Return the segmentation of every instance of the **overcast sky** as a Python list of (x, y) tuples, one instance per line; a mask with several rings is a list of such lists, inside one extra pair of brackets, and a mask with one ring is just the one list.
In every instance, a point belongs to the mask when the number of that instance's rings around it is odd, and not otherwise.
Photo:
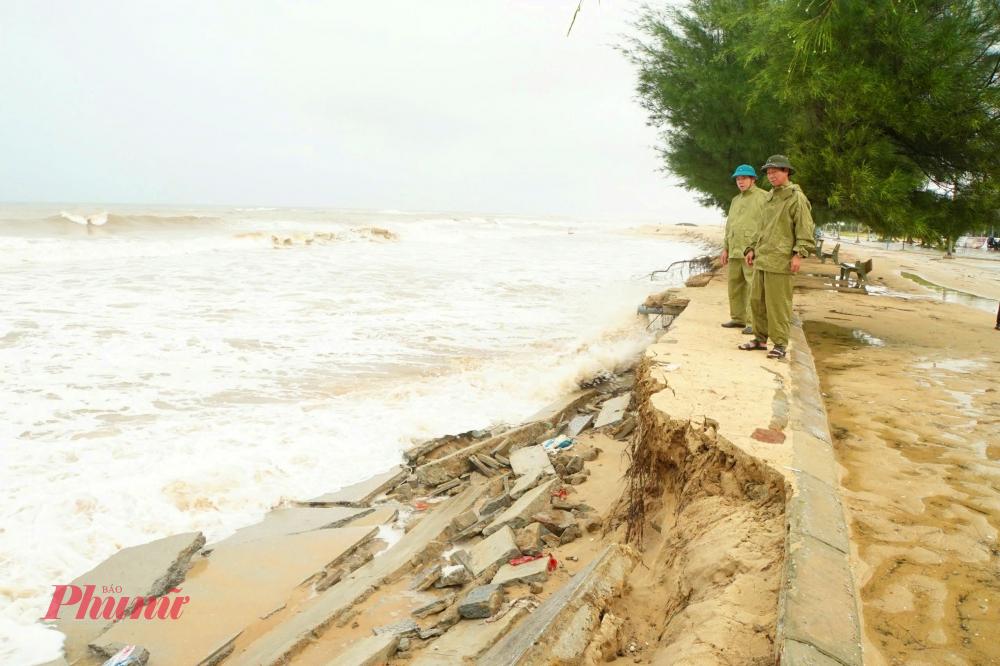
[(158, 2), (5, 0), (0, 34), (0, 200), (325, 206), (357, 208), (641, 216), (673, 221), (718, 222), (719, 213), (700, 208), (689, 194), (666, 181), (653, 148), (658, 138), (634, 100), (635, 71), (614, 48), (637, 5), (621, 0), (587, 0), (570, 37), (565, 36), (575, 5), (573, 0), (506, 1), (434, 0), (430, 2), (209, 0)]

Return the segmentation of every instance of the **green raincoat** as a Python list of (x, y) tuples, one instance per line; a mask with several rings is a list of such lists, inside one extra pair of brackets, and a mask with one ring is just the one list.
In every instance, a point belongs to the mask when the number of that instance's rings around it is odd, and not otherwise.
[(757, 270), (774, 273), (791, 274), (790, 268), (792, 253), (796, 252), (803, 257), (815, 248), (813, 220), (811, 214), (811, 205), (799, 186), (790, 182), (766, 192), (760, 228), (752, 240), (744, 249), (743, 254), (754, 250), (754, 266)]
[(751, 243), (757, 231), (762, 209), (766, 201), (767, 193), (753, 184), (751, 187), (737, 195), (733, 200), (731, 204), (726, 224), (726, 232), (723, 247), (731, 257), (735, 256), (737, 261)]
[(750, 295), (754, 269), (746, 265), (742, 255), (747, 244), (751, 243), (757, 231), (766, 197), (766, 193), (754, 184), (745, 191), (740, 192), (732, 201), (728, 218), (723, 246), (729, 256), (727, 279), (731, 321), (745, 326), (751, 322)]

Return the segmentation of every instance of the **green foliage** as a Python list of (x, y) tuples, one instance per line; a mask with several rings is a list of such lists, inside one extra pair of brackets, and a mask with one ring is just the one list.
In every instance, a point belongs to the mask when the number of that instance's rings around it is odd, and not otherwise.
[[(693, 0), (684, 11), (646, 9), (638, 24), (646, 46), (630, 51), (639, 69), (639, 93), (653, 123), (664, 126), (666, 168), (702, 196), (703, 204), (719, 205), (719, 187), (728, 175), (720, 162), (731, 166), (760, 157), (750, 149), (789, 154), (798, 171), (795, 177), (812, 201), (819, 219), (857, 220), (884, 234), (954, 238), (967, 230), (986, 227), (1000, 203), (1000, 0), (764, 0), (757, 2), (730, 0)], [(739, 139), (712, 134), (719, 125), (755, 134)], [(711, 35), (714, 51), (700, 61), (689, 55), (704, 49), (703, 34)], [(678, 81), (722, 81), (722, 91), (714, 84), (682, 88)], [(753, 123), (744, 123), (749, 112), (755, 115)]]
[[(649, 123), (663, 129), (664, 146), (660, 148), (667, 170), (678, 177), (684, 187), (697, 193), (702, 204), (727, 209), (737, 192), (731, 177), (736, 166), (747, 162), (759, 169), (780, 141), (784, 129), (772, 121), (772, 115), (781, 112), (782, 104), (772, 97), (754, 96), (753, 76), (761, 71), (762, 60), (739, 61), (736, 54), (753, 35), (745, 29), (723, 30), (719, 21), (722, 15), (719, 10), (739, 7), (747, 3), (729, 0), (694, 0), (686, 11), (670, 8), (660, 11), (648, 10), (638, 23), (643, 38), (632, 41), (626, 53), (639, 68), (639, 100), (649, 114)], [(767, 188), (766, 179), (760, 177), (758, 184)]]

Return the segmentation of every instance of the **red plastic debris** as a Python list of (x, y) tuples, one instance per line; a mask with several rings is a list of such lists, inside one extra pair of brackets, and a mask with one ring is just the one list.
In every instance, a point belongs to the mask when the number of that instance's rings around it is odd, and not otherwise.
[(516, 566), (539, 559), (543, 557), (548, 557), (549, 561), (546, 569), (550, 572), (555, 571), (558, 565), (557, 560), (553, 557), (551, 553), (545, 553), (534, 556), (527, 555), (512, 559), (508, 561), (512, 566)]
[(552, 494), (552, 497), (558, 497), (561, 499), (566, 499), (568, 495), (568, 490), (564, 489)]
[(422, 502), (418, 501), (414, 502), (416, 508), (420, 510), (426, 510), (428, 507), (428, 505)]

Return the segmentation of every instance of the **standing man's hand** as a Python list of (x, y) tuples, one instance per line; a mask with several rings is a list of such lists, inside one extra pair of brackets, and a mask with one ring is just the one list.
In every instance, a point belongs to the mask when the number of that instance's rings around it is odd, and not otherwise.
[(721, 259), (722, 266), (727, 266), (728, 262), (728, 253), (726, 249), (725, 248), (722, 252)]
[(753, 249), (745, 255), (745, 262), (748, 267), (752, 267), (753, 265), (754, 253)]
[(791, 259), (791, 273), (794, 274), (800, 270), (802, 261), (800, 254), (794, 253)]

